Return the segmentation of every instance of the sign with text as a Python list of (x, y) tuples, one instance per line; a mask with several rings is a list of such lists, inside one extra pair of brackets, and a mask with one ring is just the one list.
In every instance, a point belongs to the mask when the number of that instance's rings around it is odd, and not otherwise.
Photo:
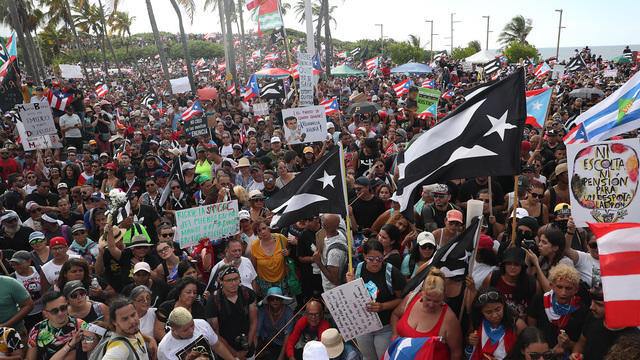
[(190, 119), (185, 121), (184, 122), (184, 132), (193, 136), (200, 136), (207, 135), (209, 131), (208, 126), (208, 122), (206, 118), (202, 117), (194, 117)]
[(560, 79), (564, 74), (565, 69), (565, 65), (561, 65), (557, 64), (553, 66), (552, 73), (552, 79)]
[(61, 77), (65, 79), (77, 79), (84, 78), (80, 65), (60, 64), (59, 63), (59, 67), (61, 72)]
[(617, 69), (607, 69), (603, 71), (603, 76), (606, 77), (611, 77), (613, 78), (617, 77), (618, 71)]
[(433, 112), (431, 113), (433, 117), (437, 116), (437, 109), (440, 96), (441, 92), (437, 90), (425, 88), (418, 88), (418, 95), (416, 99), (418, 105), (418, 109), (417, 114), (420, 114), (428, 110)]
[(27, 135), (22, 121), (18, 120), (16, 123), (16, 127), (20, 136), (23, 147), (25, 151), (30, 151), (38, 149), (58, 149), (64, 147), (58, 135), (56, 134), (47, 135), (32, 137), (28, 137)]
[(299, 82), (298, 86), (299, 100), (300, 106), (313, 106), (314, 82), (313, 78), (312, 55), (307, 53), (298, 53), (299, 77)]
[(172, 91), (174, 94), (178, 94), (190, 91), (191, 87), (187, 76), (179, 78), (173, 79), (170, 80)]
[(373, 301), (361, 277), (357, 279), (322, 293), (322, 297), (342, 336), (345, 342), (362, 335), (382, 329), (383, 326), (377, 313), (366, 311), (366, 304)]
[(176, 211), (176, 231), (175, 235), (179, 242), (180, 248), (184, 248), (198, 244), (201, 239), (208, 238), (211, 240), (217, 240), (237, 234), (240, 232), (238, 212), (238, 204), (237, 200), (218, 203)]
[(57, 134), (51, 109), (49, 105), (45, 102), (37, 102), (18, 105), (18, 110), (24, 127), (25, 133), (29, 138), (34, 137), (53, 134)]
[(252, 105), (253, 109), (254, 115), (259, 116), (268, 115), (269, 111), (269, 107), (268, 103), (255, 103)]
[(571, 212), (577, 227), (586, 227), (588, 222), (610, 223), (631, 222), (640, 222), (640, 200), (635, 199), (638, 188), (638, 154), (640, 150), (640, 144), (638, 139), (625, 139), (591, 143), (571, 144), (567, 145), (567, 158), (570, 190)]
[(327, 135), (326, 115), (324, 106), (310, 106), (306, 107), (283, 109), (282, 114), (284, 126), (284, 135), (287, 144), (310, 143), (308, 142), (324, 141)]

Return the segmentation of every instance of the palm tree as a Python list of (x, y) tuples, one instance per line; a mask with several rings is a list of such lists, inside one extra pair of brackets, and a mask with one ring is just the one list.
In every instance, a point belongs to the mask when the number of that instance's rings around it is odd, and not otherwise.
[[(151, 0), (146, 0), (146, 5), (155, 42), (163, 71), (165, 79), (165, 85), (168, 91), (172, 94), (172, 89), (170, 81), (170, 76), (169, 72), (166, 58), (160, 37), (151, 2)], [(114, 11), (118, 2), (114, 1)]]
[[(221, 32), (224, 40), (225, 54), (225, 63), (228, 63), (228, 54), (226, 38), (225, 18), (224, 14), (225, 14), (224, 10), (225, 6), (224, 0), (205, 0), (204, 4), (204, 8), (205, 12), (210, 6), (214, 10), (217, 5), (218, 11), (219, 19), (221, 27)], [(257, 6), (254, 10), (254, 15), (257, 10)]]
[(324, 15), (324, 19), (325, 27), (324, 25), (325, 33), (325, 56), (326, 68), (325, 70), (327, 75), (331, 75), (331, 67), (333, 50), (332, 49), (332, 42), (330, 28), (330, 16), (329, 18), (330, 11), (329, 0), (322, 0), (323, 5), (322, 7), (324, 12), (323, 17)]
[[(131, 39), (130, 28), (132, 24), (136, 17), (134, 16), (130, 17), (127, 12), (118, 11), (114, 11), (108, 19), (110, 27), (109, 35), (117, 34), (116, 35), (121, 38), (121, 42), (125, 44), (126, 50), (127, 55), (129, 55), (129, 46)], [(124, 41), (125, 36), (128, 36), (128, 41)]]
[(526, 38), (532, 30), (532, 19), (525, 19), (523, 15), (519, 15), (512, 18), (510, 22), (506, 24), (499, 36), (499, 41), (505, 45), (509, 44), (514, 41), (517, 41), (524, 45), (528, 45)]
[(243, 8), (245, 4), (245, 0), (238, 0), (237, 8), (238, 10), (238, 16), (240, 24), (240, 33), (241, 37), (240, 48), (242, 57), (243, 71), (243, 75), (246, 80), (247, 76), (247, 64), (246, 59), (245, 40), (245, 36), (243, 16)]
[(411, 34), (409, 36), (409, 44), (410, 44), (414, 47), (420, 48), (421, 46), (421, 38), (415, 35)]
[(110, 40), (110, 37), (106, 30), (106, 18), (104, 12), (104, 8), (102, 2), (102, 0), (98, 0), (100, 20), (102, 27), (102, 33), (107, 44), (109, 48), (117, 69), (119, 78), (122, 78), (122, 75), (120, 65)]
[(473, 40), (468, 43), (468, 47), (472, 47), (473, 48), (478, 52), (482, 51), (482, 48), (480, 42), (477, 40)]
[(224, 11), (226, 23), (226, 35), (228, 55), (228, 60), (226, 64), (227, 69), (232, 77), (231, 83), (237, 83), (237, 75), (235, 55), (235, 51), (233, 45), (233, 35), (231, 23), (232, 21), (232, 14), (231, 5), (233, 2), (233, 0), (224, 0)]
[(74, 22), (78, 28), (88, 34), (92, 32), (96, 35), (96, 37), (100, 42), (100, 46), (102, 57), (103, 73), (103, 81), (108, 71), (105, 44), (104, 29), (101, 25), (101, 11), (97, 6), (88, 4), (88, 2), (79, 3), (74, 10), (77, 14), (73, 16)]
[(10, 18), (12, 22), (10, 23), (12, 28), (15, 30), (18, 37), (18, 43), (21, 47), (23, 52), (22, 60), (25, 64), (27, 68), (27, 72), (37, 84), (41, 84), (40, 78), (37, 70), (32, 61), (34, 57), (33, 51), (25, 41), (25, 34), (24, 29), (25, 23), (25, 19), (20, 16), (20, 11), (18, 5), (15, 0), (7, 0), (9, 6), (4, 8), (9, 10)]
[(193, 96), (197, 94), (197, 90), (195, 84), (193, 73), (192, 64), (185, 32), (184, 29), (180, 7), (176, 1), (179, 1), (181, 6), (184, 8), (187, 15), (190, 19), (192, 24), (195, 10), (195, 4), (194, 0), (174, 0), (170, 0), (178, 18), (181, 37), (181, 42), (183, 47), (184, 55), (184, 59), (187, 66), (187, 74)]

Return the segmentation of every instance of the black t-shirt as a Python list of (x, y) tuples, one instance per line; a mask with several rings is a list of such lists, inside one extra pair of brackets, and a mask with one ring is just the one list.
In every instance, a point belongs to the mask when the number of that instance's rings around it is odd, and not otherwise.
[(16, 233), (13, 237), (9, 237), (3, 229), (0, 229), (0, 248), (5, 250), (4, 257), (6, 259), (10, 259), (12, 254), (6, 251), (10, 249), (16, 251), (23, 250), (27, 251), (31, 251), (31, 248), (29, 244), (29, 235), (34, 231), (30, 228), (25, 226), (20, 226), (19, 230)]
[[(175, 307), (176, 300), (166, 300), (157, 307), (156, 314), (156, 319), (162, 323), (166, 323), (168, 317), (171, 312)], [(199, 319), (206, 320), (205, 316), (206, 314), (205, 307), (198, 301), (194, 301), (191, 307), (191, 314), (194, 319)]]
[(265, 201), (266, 200), (268, 199), (279, 191), (279, 188), (275, 187), (274, 188), (272, 191), (268, 191), (267, 189), (263, 189), (262, 192), (265, 197)]
[[(122, 286), (133, 282), (133, 269), (134, 265), (132, 263), (133, 256), (133, 252), (131, 248), (127, 248), (122, 251), (119, 263), (121, 271), (120, 275)], [(150, 253), (145, 256), (144, 261), (149, 264), (151, 269), (155, 269), (160, 263), (160, 261), (157, 255)]]
[[(363, 264), (361, 272), (361, 277), (365, 284), (371, 281), (376, 284), (378, 291), (376, 298), (376, 302), (381, 303), (393, 300), (396, 298), (395, 294), (391, 293), (388, 288), (385, 277), (386, 267), (386, 262), (383, 262), (381, 270), (376, 273), (369, 272), (366, 268), (366, 264)], [(400, 271), (395, 266), (392, 268), (391, 277), (392, 289), (395, 291), (402, 291), (405, 285), (405, 278)], [(377, 312), (383, 325), (386, 325), (390, 323), (390, 317), (393, 310), (394, 309)]]
[(149, 236), (152, 243), (155, 244), (158, 242), (158, 238), (155, 224), (154, 223), (160, 218), (154, 206), (140, 204), (138, 211), (133, 212), (137, 217), (139, 222), (143, 225), (147, 232)]
[(84, 219), (83, 216), (76, 212), (72, 211), (71, 210), (69, 217), (66, 218), (62, 215), (60, 215), (60, 219), (64, 224), (69, 226), (70, 227), (71, 227), (76, 224), (77, 221), (81, 221)]
[[(473, 199), (477, 198), (478, 192), (482, 189), (488, 189), (488, 183), (483, 185), (478, 184), (474, 179), (470, 179), (461, 184), (459, 190), (457, 200), (461, 202), (465, 202), (473, 198)], [(494, 180), (492, 180), (493, 205), (496, 206), (504, 204), (504, 194), (502, 186)]]
[(441, 228), (445, 227), (446, 212), (453, 209), (460, 210), (460, 208), (451, 203), (447, 203), (445, 210), (441, 210), (436, 207), (435, 204), (424, 204), (421, 214), (422, 218), (422, 222), (427, 230), (427, 225), (435, 223), (436, 227), (430, 231), (434, 230), (437, 228)]
[[(543, 297), (544, 294), (535, 294), (532, 298), (527, 311), (528, 316), (532, 317), (537, 321), (536, 326), (543, 332), (550, 347), (557, 345), (557, 338), (560, 333), (560, 329), (549, 321), (546, 314), (544, 306)], [(575, 342), (579, 339), (586, 317), (589, 312), (588, 308), (581, 302), (579, 309), (571, 314), (566, 324), (563, 328), (571, 340)]]
[(37, 191), (35, 191), (28, 195), (27, 195), (24, 201), (26, 205), (29, 201), (35, 201), (38, 205), (43, 206), (49, 206), (56, 207), (59, 199), (59, 196), (55, 194), (50, 192), (44, 196), (40, 195)]
[[(151, 278), (152, 284), (150, 289), (151, 291), (151, 307), (157, 307), (165, 301), (168, 293), (169, 289), (168, 285), (163, 281), (159, 279)], [(122, 294), (127, 297), (131, 295), (130, 294), (132, 289), (137, 286), (135, 283), (131, 283), (122, 288)]]
[(209, 296), (206, 306), (206, 319), (217, 318), (220, 335), (235, 349), (240, 351), (240, 347), (236, 340), (237, 337), (242, 334), (248, 335), (250, 323), (249, 316), (249, 304), (256, 302), (255, 292), (248, 288), (241, 285), (238, 289), (238, 296), (235, 303), (228, 300), (221, 290), (217, 290)]
[(585, 324), (582, 330), (582, 335), (587, 339), (583, 350), (584, 360), (599, 360), (604, 359), (609, 350), (621, 335), (629, 333), (640, 333), (640, 331), (636, 328), (626, 328), (615, 331), (605, 328), (603, 319), (596, 319), (591, 312), (589, 313), (586, 319)]
[(361, 198), (357, 199), (352, 205), (353, 210), (356, 221), (360, 229), (370, 228), (375, 221), (386, 209), (384, 202), (375, 195), (371, 200), (364, 200)]
[[(298, 239), (296, 258), (312, 256), (314, 252), (311, 245), (315, 245), (315, 235), (312, 231), (308, 229), (304, 229)], [(300, 262), (299, 269), (300, 267), (301, 283), (304, 284), (311, 284), (311, 276), (313, 275), (311, 263), (304, 263)]]

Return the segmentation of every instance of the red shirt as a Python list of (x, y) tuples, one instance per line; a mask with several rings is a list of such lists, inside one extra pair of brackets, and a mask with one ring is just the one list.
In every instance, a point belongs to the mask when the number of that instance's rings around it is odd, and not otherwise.
[(0, 166), (2, 169), (2, 179), (6, 181), (7, 178), (10, 174), (19, 172), (18, 171), (18, 161), (12, 158), (8, 158), (7, 160), (4, 160), (0, 158)]

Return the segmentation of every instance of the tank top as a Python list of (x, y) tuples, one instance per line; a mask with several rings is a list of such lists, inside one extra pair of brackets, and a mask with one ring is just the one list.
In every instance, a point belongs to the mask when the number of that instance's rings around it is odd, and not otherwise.
[(444, 304), (439, 318), (437, 322), (434, 327), (430, 330), (426, 332), (420, 332), (412, 328), (408, 323), (408, 318), (414, 305), (421, 298), (422, 294), (418, 293), (413, 299), (401, 318), (397, 324), (397, 331), (399, 336), (404, 337), (416, 338), (425, 337), (439, 336), (440, 330), (443, 323), (444, 318), (448, 308), (448, 304)]
[[(542, 225), (543, 223), (543, 205), (544, 204), (540, 203), (539, 215), (536, 217), (534, 218), (537, 220), (538, 224)], [(518, 207), (522, 207), (520, 201), (518, 201)], [(530, 214), (529, 216), (531, 216)]]
[(207, 160), (206, 160), (202, 162), (197, 161), (195, 172), (198, 175), (211, 175), (211, 168), (212, 164)]

